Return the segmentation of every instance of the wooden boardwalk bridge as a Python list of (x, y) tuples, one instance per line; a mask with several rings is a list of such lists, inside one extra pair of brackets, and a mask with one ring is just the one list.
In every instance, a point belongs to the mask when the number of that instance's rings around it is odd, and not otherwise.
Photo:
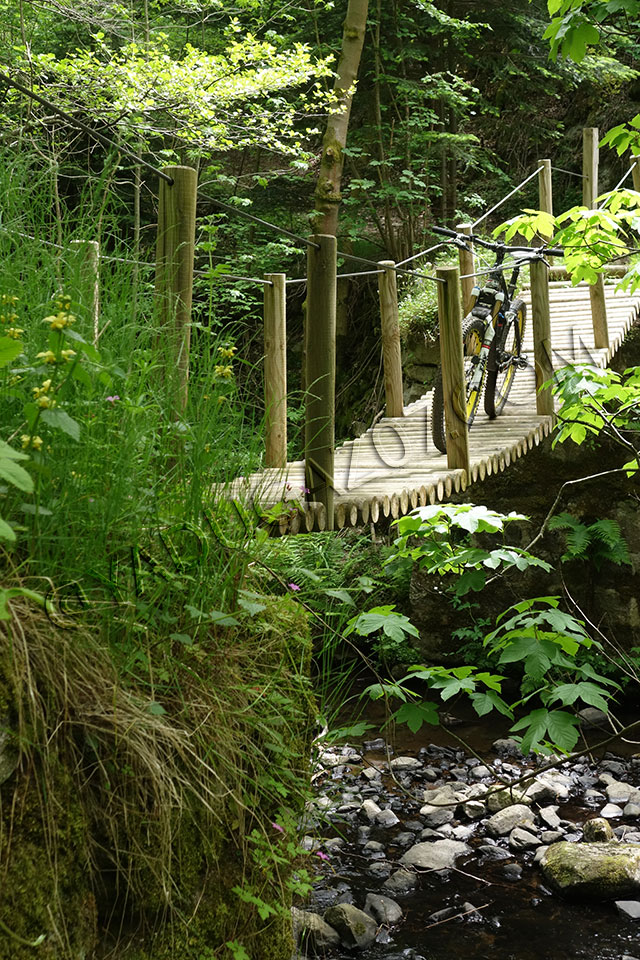
[[(334, 528), (364, 524), (386, 517), (399, 517), (417, 506), (440, 501), (508, 467), (534, 447), (551, 431), (553, 416), (537, 414), (532, 332), (530, 291), (524, 291), (528, 315), (523, 352), (530, 359), (526, 368), (518, 371), (504, 414), (492, 421), (479, 412), (469, 433), (470, 471), (448, 469), (446, 456), (435, 449), (431, 441), (430, 421), (432, 390), (405, 408), (401, 417), (384, 417), (359, 438), (345, 442), (335, 450), (334, 487)], [(640, 297), (616, 292), (615, 283), (604, 283), (609, 348), (595, 349), (589, 288), (585, 283), (572, 288), (566, 281), (549, 283), (552, 352), (554, 369), (572, 362), (587, 362), (606, 367), (640, 312)], [(266, 508), (282, 504), (278, 522), (281, 533), (323, 530), (329, 526), (323, 503), (305, 502), (305, 461), (295, 461), (280, 469), (271, 468), (233, 482), (230, 492), (232, 496), (249, 497)]]

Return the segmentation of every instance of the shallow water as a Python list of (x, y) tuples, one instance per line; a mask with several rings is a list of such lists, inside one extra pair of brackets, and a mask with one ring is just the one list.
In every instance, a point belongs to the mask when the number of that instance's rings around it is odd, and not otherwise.
[[(364, 960), (395, 960), (399, 958), (423, 957), (427, 960), (571, 960), (620, 960), (624, 957), (640, 958), (640, 924), (621, 918), (612, 902), (572, 903), (561, 899), (546, 888), (532, 852), (519, 852), (512, 861), (523, 867), (520, 879), (510, 880), (504, 876), (505, 861), (484, 862), (476, 852), (457, 861), (456, 870), (421, 875), (414, 893), (396, 898), (404, 910), (404, 920), (389, 930), (380, 929), (377, 943), (356, 954)], [(357, 831), (364, 821), (357, 819), (352, 823), (334, 824), (332, 830), (321, 831), (326, 836), (342, 836), (347, 844), (342, 852), (332, 853), (310, 909), (320, 912), (343, 895), (362, 909), (367, 892), (385, 893), (382, 879), (368, 873), (373, 857), (364, 855)], [(401, 793), (387, 777), (378, 803), (391, 799), (391, 805), (401, 822), (391, 830), (373, 825), (369, 838), (385, 844), (387, 858), (396, 862), (408, 847), (394, 845), (394, 838), (404, 831), (403, 821), (417, 819), (417, 805)], [(490, 761), (497, 755), (487, 747), (496, 737), (506, 735), (500, 724), (476, 722), (457, 725), (454, 732)], [(394, 754), (414, 756), (428, 741), (460, 748), (443, 730), (431, 728), (416, 736), (397, 730)], [(580, 797), (559, 805), (558, 816), (579, 823), (598, 812)], [(327, 795), (339, 787), (361, 785), (363, 780), (340, 779), (340, 771), (333, 771), (319, 790)], [(434, 922), (429, 916), (449, 906), (462, 913), (465, 902), (479, 909), (461, 918)], [(385, 760), (384, 751), (367, 754), (366, 760), (380, 766)], [(473, 836), (468, 842), (473, 848), (487, 841)], [(354, 959), (354, 952), (343, 950), (335, 956)], [(611, 821), (614, 827), (623, 821)]]

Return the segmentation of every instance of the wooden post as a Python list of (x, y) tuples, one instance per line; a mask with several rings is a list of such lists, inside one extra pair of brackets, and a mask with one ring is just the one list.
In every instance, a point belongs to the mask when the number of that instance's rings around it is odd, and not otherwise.
[(553, 364), (552, 359), (548, 267), (540, 260), (530, 263), (530, 273), (535, 372), (536, 382), (536, 407), (538, 415), (554, 415), (554, 404), (551, 388), (541, 389), (543, 384), (553, 378)]
[(436, 276), (442, 282), (438, 283), (438, 304), (440, 323), (440, 346), (445, 414), (447, 453), (447, 461), (449, 469), (465, 469), (468, 478), (470, 474), (470, 462), (468, 436), (468, 428), (466, 420), (466, 389), (461, 328), (460, 287), (460, 274), (457, 266), (437, 267)]
[(75, 290), (78, 300), (87, 310), (91, 323), (93, 334), (93, 344), (97, 347), (99, 336), (99, 314), (100, 310), (99, 295), (99, 243), (95, 241), (88, 241), (76, 240), (71, 242), (74, 256)]
[[(539, 170), (538, 178), (539, 188), (539, 207), (540, 211), (553, 215), (552, 171), (551, 159), (543, 159), (538, 161)], [(550, 240), (551, 235), (542, 237), (546, 241)]]
[(188, 166), (166, 166), (163, 171), (174, 180), (172, 185), (162, 178), (159, 189), (158, 230), (157, 241), (155, 294), (161, 329), (160, 337), (167, 342), (167, 377), (177, 372), (178, 381), (175, 396), (176, 409), (183, 414), (186, 408), (188, 393), (189, 358), (197, 188), (197, 171)]
[[(599, 161), (598, 128), (583, 128), (583, 205), (593, 210), (595, 203), (595, 199), (598, 195), (598, 169)], [(599, 275), (595, 283), (589, 287), (594, 338), (594, 348), (599, 349), (607, 349), (609, 345), (609, 340), (603, 275)]]
[(325, 509), (327, 529), (332, 530), (334, 522), (334, 506), (335, 382), (336, 277), (337, 243), (334, 235), (314, 235), (308, 247), (307, 264), (307, 303), (305, 337), (306, 359), (305, 476), (308, 500), (322, 503)]
[(285, 468), (287, 463), (287, 398), (286, 339), (286, 274), (265, 274), (265, 280), (269, 282), (264, 288), (264, 378), (266, 425), (266, 442), (265, 463), (267, 467)]
[(633, 185), (633, 189), (638, 192), (640, 192), (640, 155), (632, 155), (631, 159), (635, 164), (632, 171)]
[[(466, 315), (470, 309), (470, 304), (471, 292), (475, 283), (474, 276), (468, 276), (475, 273), (475, 261), (474, 254), (459, 247), (459, 263), (461, 279), (462, 305), (462, 316)], [(465, 223), (456, 225), (456, 231), (470, 236), (472, 233), (472, 224)]]
[(403, 397), (403, 384), (400, 339), (396, 271), (394, 261), (383, 261), (378, 265), (385, 270), (378, 277), (378, 282), (381, 318), (381, 329), (386, 405), (386, 417), (402, 417), (404, 412)]

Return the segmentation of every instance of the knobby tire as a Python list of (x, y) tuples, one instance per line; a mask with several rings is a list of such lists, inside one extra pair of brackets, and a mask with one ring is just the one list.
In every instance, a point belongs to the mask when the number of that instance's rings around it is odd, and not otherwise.
[[(477, 390), (470, 391), (470, 383), (475, 365), (471, 362), (471, 358), (479, 353), (484, 338), (485, 326), (484, 322), (479, 318), (470, 315), (463, 320), (462, 332), (466, 387), (466, 419), (468, 426), (472, 425), (479, 404), (484, 378), (484, 373)], [(431, 425), (432, 429), (432, 439), (435, 447), (442, 453), (446, 453), (446, 430), (444, 396), (441, 370), (439, 370), (434, 384)]]
[(517, 361), (520, 356), (526, 319), (526, 304), (520, 297), (512, 301), (509, 313), (515, 314), (505, 329), (501, 348), (497, 343), (497, 337), (493, 341), (490, 350), (486, 380), (484, 407), (486, 413), (492, 420), (502, 413), (511, 389), (517, 368)]

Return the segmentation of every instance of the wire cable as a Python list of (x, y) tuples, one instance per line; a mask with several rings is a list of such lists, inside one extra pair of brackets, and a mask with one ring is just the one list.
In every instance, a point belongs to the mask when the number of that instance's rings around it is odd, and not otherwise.
[(543, 164), (531, 174), (523, 181), (482, 216), (472, 224), (472, 229), (482, 222), (503, 204), (520, 190), (544, 169)]

